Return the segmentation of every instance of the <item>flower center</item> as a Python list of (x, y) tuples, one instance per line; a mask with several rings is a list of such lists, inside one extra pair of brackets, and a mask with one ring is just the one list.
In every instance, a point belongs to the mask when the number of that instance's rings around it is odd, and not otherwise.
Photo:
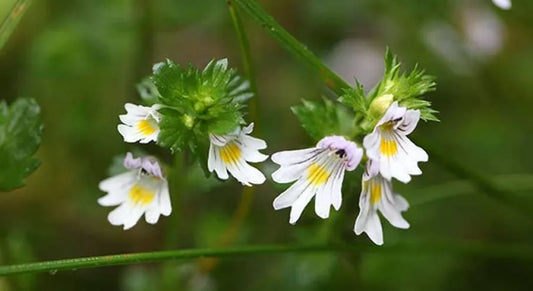
[(310, 184), (312, 184), (316, 186), (320, 185), (326, 182), (330, 175), (328, 171), (322, 166), (321, 166), (316, 163), (312, 163), (308, 168), (308, 176), (307, 178)]
[(142, 135), (147, 136), (148, 136), (154, 133), (157, 129), (157, 124), (149, 118), (150, 119), (145, 119), (140, 121), (137, 125), (137, 129), (141, 132)]
[(143, 206), (145, 206), (151, 203), (155, 196), (155, 192), (137, 184), (135, 184), (130, 190), (128, 195), (131, 201), (135, 204), (139, 204)]
[(233, 164), (237, 162), (241, 156), (241, 151), (237, 144), (235, 142), (231, 142), (223, 147), (220, 151), (221, 158), (224, 163), (227, 164)]

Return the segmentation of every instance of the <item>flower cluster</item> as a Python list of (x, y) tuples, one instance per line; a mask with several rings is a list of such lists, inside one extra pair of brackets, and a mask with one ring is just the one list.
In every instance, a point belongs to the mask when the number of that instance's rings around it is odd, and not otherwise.
[[(393, 178), (405, 183), (410, 182), (411, 176), (422, 174), (417, 163), (428, 161), (428, 155), (423, 149), (415, 145), (408, 137), (416, 127), (420, 119), (429, 120), (437, 120), (429, 102), (420, 98), (424, 93), (434, 90), (435, 85), (433, 78), (416, 69), (409, 74), (400, 74), (397, 58), (388, 52), (385, 58), (386, 70), (382, 81), (366, 96), (361, 85), (357, 84), (356, 88), (348, 89), (339, 100), (353, 109), (354, 113), (352, 117), (338, 106), (327, 100), (323, 103), (304, 101), (303, 105), (297, 106), (293, 110), (310, 136), (319, 141), (314, 148), (279, 152), (272, 155), (272, 160), (281, 167), (272, 174), (273, 180), (279, 183), (294, 183), (274, 200), (273, 207), (277, 209), (291, 207), (289, 223), (294, 224), (299, 219), (306, 205), (315, 197), (315, 213), (322, 218), (328, 218), (331, 206), (336, 210), (340, 208), (342, 201), (341, 189), (345, 171), (353, 171), (363, 158), (367, 160), (359, 200), (360, 211), (355, 223), (354, 232), (358, 235), (365, 232), (373, 242), (379, 245), (383, 245), (383, 233), (378, 211), (395, 227), (404, 229), (409, 228), (409, 223), (402, 217), (402, 213), (408, 209), (409, 203), (400, 195), (393, 192), (392, 185)], [(362, 145), (354, 142), (359, 134), (364, 134)]]
[[(409, 74), (399, 73), (400, 63), (388, 51), (385, 58), (386, 69), (382, 81), (366, 95), (361, 85), (346, 90), (337, 103), (325, 99), (321, 102), (305, 101), (292, 109), (310, 136), (317, 141), (316, 147), (278, 152), (272, 155), (271, 160), (280, 166), (272, 175), (273, 182), (292, 184), (272, 201), (275, 210), (291, 207), (289, 222), (294, 225), (314, 197), (315, 212), (321, 219), (329, 218), (331, 208), (339, 210), (343, 201), (342, 189), (345, 172), (354, 171), (363, 159), (366, 163), (359, 200), (360, 211), (353, 230), (358, 235), (364, 232), (378, 245), (383, 244), (382, 228), (378, 211), (395, 227), (405, 229), (410, 225), (401, 215), (410, 205), (401, 195), (393, 192), (392, 179), (406, 183), (410, 182), (412, 176), (422, 174), (417, 163), (429, 161), (427, 153), (408, 138), (420, 120), (437, 120), (429, 103), (420, 96), (435, 89), (434, 79), (416, 68)], [(174, 152), (188, 150), (202, 163), (207, 174), (213, 173), (223, 181), (232, 176), (245, 187), (264, 183), (267, 177), (250, 163), (264, 162), (269, 157), (259, 151), (267, 148), (266, 142), (251, 135), (254, 123), (246, 125), (241, 111), (245, 101), (252, 97), (248, 83), (227, 67), (226, 59), (211, 62), (201, 71), (191, 67), (185, 69), (168, 60), (155, 65), (153, 75), (141, 83), (138, 88), (146, 105), (125, 104), (126, 114), (120, 116), (119, 132), (127, 143), (155, 143)], [(168, 216), (171, 212), (168, 184), (158, 161), (151, 157), (134, 158), (129, 152), (123, 162), (126, 172), (102, 181), (99, 188), (108, 194), (97, 201), (104, 206), (119, 206), (109, 214), (108, 219), (112, 225), (123, 225), (125, 229), (132, 228), (144, 213), (147, 223), (155, 224), (160, 215)]]
[[(154, 142), (163, 147), (170, 148), (173, 152), (188, 149), (201, 161), (207, 172), (214, 173), (221, 179), (225, 180), (229, 178), (228, 172), (243, 185), (261, 184), (267, 179), (260, 171), (248, 164), (265, 161), (268, 157), (258, 151), (267, 148), (266, 141), (250, 136), (253, 130), (253, 123), (245, 126), (241, 111), (244, 107), (243, 103), (253, 96), (249, 89), (249, 84), (238, 76), (234, 70), (227, 67), (227, 59), (216, 61), (212, 61), (201, 71), (191, 67), (185, 69), (168, 60), (154, 65), (153, 75), (138, 85), (139, 93), (147, 106), (125, 103), (126, 114), (118, 116), (121, 122), (117, 128), (125, 142), (146, 144)], [(109, 214), (108, 219), (112, 225), (123, 225), (126, 230), (137, 224), (140, 217), (144, 214), (148, 223), (153, 224), (157, 222), (160, 214), (167, 216), (171, 214), (171, 208), (168, 184), (158, 161), (152, 157), (143, 157), (135, 159), (129, 152), (123, 162), (126, 172), (107, 179), (100, 183), (100, 189), (108, 194), (97, 201), (103, 206), (119, 206)]]

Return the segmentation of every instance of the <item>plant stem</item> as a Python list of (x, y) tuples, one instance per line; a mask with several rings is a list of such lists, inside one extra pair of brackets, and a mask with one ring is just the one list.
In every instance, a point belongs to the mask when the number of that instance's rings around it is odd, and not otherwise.
[(299, 59), (317, 73), (329, 89), (330, 89), (338, 95), (343, 95), (343, 89), (351, 87), (345, 81), (327, 66), (312, 52), (304, 45), (296, 39), (280, 25), (254, 1), (250, 0), (232, 0), (236, 3), (245, 11), (273, 37), (280, 45), (294, 56)]
[(0, 27), (0, 50), (2, 50), (23, 16), (31, 4), (31, 0), (18, 0), (13, 7), (9, 13), (3, 21)]
[(255, 127), (256, 131), (259, 129), (258, 100), (257, 80), (256, 80), (252, 57), (249, 43), (239, 12), (238, 8), (234, 5), (232, 0), (226, 0), (228, 7), (229, 12), (238, 40), (242, 63), (244, 71), (244, 74), (250, 83), (250, 88), (254, 94), (254, 98), (250, 99), (249, 106), (249, 113), (250, 119), (256, 123)]
[[(226, 0), (231, 19), (238, 39), (245, 76), (250, 83), (250, 87), (255, 97), (250, 100), (249, 105), (249, 111), (250, 119), (255, 122), (255, 132), (260, 131), (260, 123), (258, 109), (258, 97), (257, 84), (248, 40), (239, 14), (238, 7), (234, 6), (232, 0)], [(253, 199), (254, 187), (243, 187), (241, 198), (239, 205), (233, 216), (231, 223), (221, 236), (218, 246), (228, 246), (232, 244), (237, 237), (242, 222), (248, 213)], [(203, 258), (197, 261), (202, 271), (206, 273), (210, 271), (218, 264), (218, 258)]]
[(369, 243), (339, 244), (311, 244), (289, 245), (259, 245), (230, 248), (188, 249), (152, 252), (111, 255), (48, 261), (15, 265), (0, 266), (0, 276), (28, 273), (46, 272), (54, 273), (60, 270), (70, 270), (141, 263), (168, 260), (179, 260), (203, 257), (237, 257), (251, 255), (267, 255), (279, 253), (337, 252), (354, 253), (399, 253), (411, 253), (450, 254), (480, 257), (511, 258), (527, 261), (533, 260), (533, 248), (528, 245), (500, 245), (483, 242), (467, 241), (448, 241), (441, 239), (437, 240), (414, 240), (393, 245), (377, 247)]
[[(410, 203), (411, 206), (420, 205), (431, 203), (441, 200), (458, 196), (478, 193), (477, 186), (468, 180), (457, 180), (438, 185), (434, 185), (410, 191), (411, 196)], [(533, 175), (529, 174), (515, 174), (513, 175), (504, 175), (492, 176), (491, 178), (500, 189), (503, 189), (507, 192), (528, 191), (533, 190)], [(430, 196), (426, 194), (431, 193)]]

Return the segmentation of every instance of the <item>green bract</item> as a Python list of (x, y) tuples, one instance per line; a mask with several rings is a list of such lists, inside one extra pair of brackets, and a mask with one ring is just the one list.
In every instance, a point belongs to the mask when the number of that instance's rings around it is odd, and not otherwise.
[(438, 121), (438, 118), (434, 115), (437, 111), (433, 110), (429, 101), (422, 99), (423, 95), (436, 89), (435, 77), (426, 74), (416, 66), (410, 73), (400, 73), (400, 67), (401, 65), (393, 54), (387, 49), (385, 56), (385, 72), (383, 78), (369, 93), (365, 95), (363, 88), (358, 82), (355, 88), (344, 89), (344, 93), (339, 99), (339, 101), (351, 107), (356, 113), (364, 117), (362, 127), (367, 131), (372, 130), (375, 124), (394, 101), (398, 101), (399, 105), (411, 109), (417, 109), (421, 111), (421, 119), (426, 120)]
[(355, 129), (353, 121), (353, 116), (343, 107), (335, 105), (332, 101), (323, 98), (323, 102), (317, 102), (302, 100), (303, 105), (293, 106), (291, 109), (301, 122), (302, 126), (313, 140), (317, 141), (328, 135), (341, 135), (349, 137), (355, 133)]
[(24, 185), (24, 178), (33, 172), (38, 166), (40, 162), (33, 157), (41, 142), (41, 136), (43, 128), (40, 115), (40, 106), (32, 99), (21, 98), (12, 103), (9, 108), (5, 101), (0, 102), (0, 190), (7, 191)]
[(159, 126), (161, 131), (158, 137), (158, 142), (161, 146), (168, 147), (173, 151), (180, 150), (187, 146), (194, 152), (203, 148), (202, 144), (208, 142), (208, 133), (220, 135), (228, 134), (244, 122), (242, 114), (240, 110), (244, 107), (243, 103), (254, 95), (249, 89), (249, 83), (237, 75), (235, 70), (227, 67), (227, 58), (211, 62), (202, 70), (193, 67), (183, 68), (169, 60), (155, 65), (152, 80), (158, 92), (156, 101), (164, 107), (159, 110), (162, 116)]

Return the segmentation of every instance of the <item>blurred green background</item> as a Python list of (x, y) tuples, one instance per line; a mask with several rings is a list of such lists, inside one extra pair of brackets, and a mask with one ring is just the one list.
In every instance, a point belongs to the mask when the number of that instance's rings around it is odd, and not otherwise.
[[(111, 226), (105, 218), (111, 209), (99, 206), (95, 200), (104, 194), (97, 189), (98, 182), (106, 177), (113, 157), (140, 146), (125, 144), (116, 129), (125, 102), (141, 103), (134, 85), (151, 72), (151, 65), (166, 58), (203, 67), (210, 59), (228, 57), (231, 65), (242, 70), (239, 48), (224, 0), (35, 0), (0, 54), (0, 97), (10, 102), (17, 97), (33, 97), (41, 104), (45, 128), (43, 142), (37, 154), (43, 165), (27, 179), (27, 187), (0, 195), (0, 264), (130, 252), (219, 246), (238, 206), (242, 188), (235, 180), (221, 184), (212, 178), (206, 181), (196, 165), (182, 173), (174, 171), (170, 179), (173, 213), (152, 227), (142, 220), (130, 231)], [(408, 69), (417, 63), (438, 78), (438, 91), (429, 95), (439, 113), (441, 123), (420, 123), (414, 135), (452, 159), (487, 176), (504, 190), (505, 200), (493, 199), (433, 160), (421, 165), (424, 174), (407, 185), (394, 185), (412, 204), (405, 216), (412, 226), (408, 231), (395, 229), (382, 219), (386, 246), (423, 239), (438, 242), (474, 240), (481, 243), (531, 245), (533, 241), (532, 215), (533, 197), (533, 123), (530, 118), (533, 99), (533, 0), (514, 1), (511, 11), (500, 10), (489, 0), (336, 0), (264, 1), (260, 3), (286, 28), (351, 83), (356, 76), (369, 89), (379, 80), (383, 69), (382, 58), (387, 44)], [(0, 278), (0, 290), (512, 290), (530, 290), (533, 285), (533, 264), (527, 259), (430, 252), (420, 252), (288, 254), (223, 259), (211, 269), (205, 261), (168, 262)], [(270, 143), (266, 153), (311, 146), (310, 141), (289, 109), (303, 98), (316, 100), (328, 92), (314, 74), (284, 50), (245, 14), (241, 12), (251, 45), (259, 90), (259, 135)], [(346, 176), (343, 208), (329, 220), (321, 221), (309, 206), (296, 226), (288, 225), (288, 210), (274, 211), (270, 204), (283, 188), (268, 182), (256, 188), (248, 215), (241, 224), (233, 245), (335, 241), (371, 244), (366, 235), (356, 237), (352, 230), (357, 212), (359, 173)], [(150, 145), (142, 148), (172, 163), (169, 152)], [(6, 17), (15, 0), (0, 0), (0, 17)], [(263, 171), (272, 172), (275, 166), (270, 161), (261, 166)]]

